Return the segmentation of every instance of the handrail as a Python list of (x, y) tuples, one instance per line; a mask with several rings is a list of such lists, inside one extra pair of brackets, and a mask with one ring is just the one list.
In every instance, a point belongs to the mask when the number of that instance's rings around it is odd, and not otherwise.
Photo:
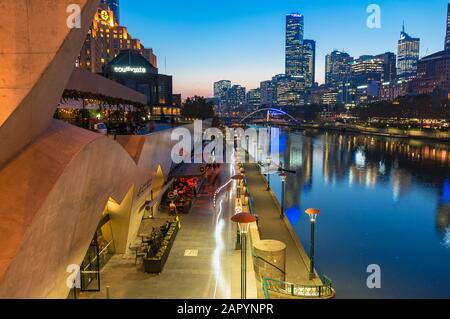
[(253, 249), (252, 250), (252, 256), (255, 258), (257, 258), (271, 266), (275, 268), (283, 274), (286, 274), (286, 272), (280, 268), (273, 264), (268, 261), (260, 256), (256, 254), (255, 253)]
[(328, 277), (324, 276), (325, 285), (301, 285), (268, 278), (262, 278), (262, 287), (265, 299), (270, 299), (270, 291), (283, 295), (304, 298), (309, 298), (313, 299), (318, 298), (330, 298), (334, 296), (335, 292), (332, 286), (332, 282)]

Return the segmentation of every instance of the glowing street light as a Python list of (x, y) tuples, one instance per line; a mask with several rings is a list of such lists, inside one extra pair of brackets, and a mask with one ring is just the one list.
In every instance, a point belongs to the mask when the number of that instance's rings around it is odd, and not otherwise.
[(247, 269), (247, 248), (246, 239), (248, 231), (249, 231), (250, 223), (256, 222), (256, 217), (251, 214), (247, 213), (240, 213), (235, 215), (231, 219), (232, 221), (238, 224), (238, 227), (241, 239), (241, 299), (246, 299), (246, 295), (247, 289), (246, 285), (247, 281), (246, 279)]
[(309, 216), (311, 229), (310, 234), (310, 267), (309, 278), (310, 280), (315, 278), (314, 265), (314, 238), (315, 224), (317, 217), (320, 213), (319, 209), (314, 208), (310, 208), (305, 211), (305, 213)]

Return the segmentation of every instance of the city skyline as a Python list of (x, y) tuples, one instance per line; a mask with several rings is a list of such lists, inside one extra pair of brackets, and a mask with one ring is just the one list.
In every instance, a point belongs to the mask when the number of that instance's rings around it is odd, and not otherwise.
[[(325, 73), (325, 56), (335, 49), (346, 52), (355, 57), (366, 54), (380, 54), (388, 51), (396, 53), (396, 48), (404, 20), (406, 27), (406, 32), (415, 37), (421, 38), (421, 48), (420, 57), (442, 50), (445, 36), (445, 30), (447, 2), (438, 0), (421, 3), (415, 1), (391, 3), (387, 1), (378, 1), (382, 11), (382, 29), (369, 29), (366, 25), (368, 3), (361, 1), (350, 4), (338, 0), (326, 5), (322, 0), (316, 3), (283, 1), (276, 3), (268, 2), (263, 5), (255, 6), (250, 2), (240, 3), (240, 11), (232, 10), (233, 5), (238, 3), (232, 1), (225, 7), (219, 4), (207, 4), (203, 0), (189, 6), (176, 2), (176, 7), (181, 10), (171, 11), (165, 4), (156, 4), (151, 10), (145, 10), (149, 4), (139, 0), (129, 0), (121, 4), (121, 15), (122, 23), (127, 26), (132, 33), (141, 38), (145, 45), (154, 49), (160, 60), (160, 73), (166, 73), (165, 61), (167, 58), (167, 73), (174, 76), (174, 91), (182, 93), (184, 97), (197, 94), (208, 96), (213, 96), (211, 84), (216, 81), (226, 79), (250, 89), (258, 87), (260, 81), (269, 80), (273, 75), (284, 73), (285, 18), (288, 13), (299, 12), (305, 16), (305, 28), (304, 37), (315, 40), (317, 45), (316, 70), (316, 81), (323, 84)], [(341, 17), (336, 24), (336, 19), (322, 18), (331, 15)], [(427, 23), (417, 23), (414, 21), (424, 21), (424, 15)], [(352, 30), (352, 36), (347, 35), (348, 30)]]

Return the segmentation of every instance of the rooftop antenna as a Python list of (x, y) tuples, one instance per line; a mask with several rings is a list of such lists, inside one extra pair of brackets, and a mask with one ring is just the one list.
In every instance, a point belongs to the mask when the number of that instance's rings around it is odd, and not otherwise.
[(405, 21), (403, 20), (402, 28), (402, 32), (405, 33)]

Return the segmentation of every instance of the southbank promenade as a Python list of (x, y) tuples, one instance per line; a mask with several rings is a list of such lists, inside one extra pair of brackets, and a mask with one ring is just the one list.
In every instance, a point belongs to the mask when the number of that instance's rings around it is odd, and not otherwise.
[(292, 230), (287, 219), (280, 219), (280, 208), (272, 192), (267, 190), (267, 184), (261, 173), (259, 165), (255, 164), (244, 164), (249, 192), (253, 199), (253, 210), (258, 214), (258, 226), (261, 239), (268, 239), (282, 241), (286, 246), (286, 281), (291, 283), (303, 285), (319, 286), (323, 284), (318, 276), (312, 280), (309, 279), (309, 266), (310, 260), (304, 248)]

